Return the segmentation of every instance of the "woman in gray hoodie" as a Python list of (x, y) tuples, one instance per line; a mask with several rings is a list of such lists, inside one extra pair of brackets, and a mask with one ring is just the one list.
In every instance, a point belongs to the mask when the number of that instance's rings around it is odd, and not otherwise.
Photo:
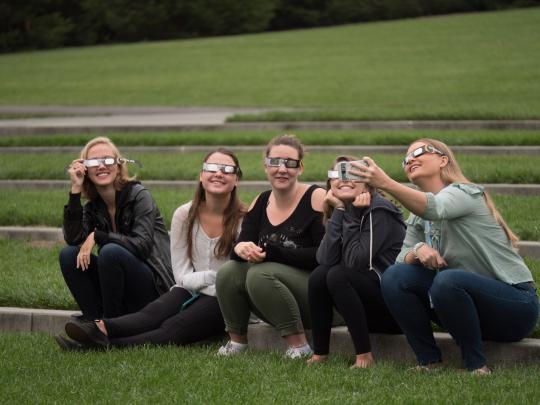
[(352, 368), (366, 368), (374, 363), (369, 337), (369, 332), (390, 333), (402, 333), (389, 312), (383, 300), (380, 288), (380, 277), (383, 271), (393, 263), (401, 248), (406, 229), (400, 210), (375, 190), (358, 179), (349, 178), (346, 173), (340, 174), (341, 162), (356, 161), (355, 157), (339, 156), (335, 161), (327, 183), (328, 191), (325, 200), (325, 220), (326, 232), (317, 252), (317, 260), (319, 265), (312, 273), (309, 280), (309, 299), (312, 322), (312, 330), (314, 355), (308, 360), (308, 364), (325, 361), (329, 352), (329, 343), (333, 314), (333, 306), (341, 314), (350, 332), (356, 352), (356, 361)]

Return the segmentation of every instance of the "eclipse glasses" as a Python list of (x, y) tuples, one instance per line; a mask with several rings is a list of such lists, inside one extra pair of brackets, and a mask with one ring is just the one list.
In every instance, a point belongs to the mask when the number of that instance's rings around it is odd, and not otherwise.
[(296, 159), (280, 158), (265, 157), (265, 165), (269, 167), (279, 167), (283, 165), (284, 167), (289, 168), (296, 168), (300, 167), (300, 165), (301, 161)]
[(207, 163), (203, 163), (203, 168), (201, 169), (205, 172), (218, 173), (216, 172), (220, 171), (224, 174), (237, 174), (238, 172), (238, 167), (230, 165), (223, 164)]
[(420, 147), (415, 149), (406, 155), (404, 159), (403, 158), (402, 166), (404, 167), (410, 163), (410, 162), (413, 158), (417, 158), (421, 156), (426, 153), (434, 153), (438, 154), (442, 156), (445, 156), (445, 154), (431, 145), (424, 145)]

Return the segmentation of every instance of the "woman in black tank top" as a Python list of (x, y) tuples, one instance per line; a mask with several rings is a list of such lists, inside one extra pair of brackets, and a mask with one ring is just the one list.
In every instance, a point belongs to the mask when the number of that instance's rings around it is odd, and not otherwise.
[(224, 265), (218, 272), (216, 287), (219, 302), (231, 340), (218, 350), (220, 355), (231, 355), (239, 353), (247, 348), (247, 327), (251, 311), (278, 330), (289, 346), (286, 355), (292, 359), (310, 355), (312, 352), (304, 334), (304, 326), (309, 327), (310, 323), (307, 293), (309, 273), (317, 266), (315, 255), (324, 233), (322, 222), (322, 206), (325, 194), (324, 189), (297, 182), (303, 170), (303, 145), (293, 136), (285, 135), (274, 138), (267, 147), (265, 155), (265, 170), (272, 189), (260, 194), (253, 202), (244, 220), (238, 242), (231, 256), (232, 260)]

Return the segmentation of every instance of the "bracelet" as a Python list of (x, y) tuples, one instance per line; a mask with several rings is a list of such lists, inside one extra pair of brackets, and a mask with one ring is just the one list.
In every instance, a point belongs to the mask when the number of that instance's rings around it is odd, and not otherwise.
[(413, 257), (416, 260), (418, 260), (417, 252), (419, 248), (420, 248), (425, 245), (425, 242), (419, 242), (415, 244), (412, 249)]

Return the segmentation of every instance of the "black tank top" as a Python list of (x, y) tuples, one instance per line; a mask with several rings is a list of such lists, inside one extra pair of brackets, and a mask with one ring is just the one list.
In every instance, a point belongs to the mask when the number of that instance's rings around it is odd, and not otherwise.
[(294, 249), (317, 246), (320, 242), (319, 235), (313, 235), (313, 222), (320, 223), (321, 219), (321, 214), (312, 209), (311, 199), (313, 192), (319, 186), (311, 185), (306, 191), (302, 197), (293, 213), (284, 221), (278, 225), (274, 226), (270, 222), (267, 215), (266, 208), (268, 204), (271, 190), (261, 193), (254, 207), (254, 212), (260, 213), (260, 221), (258, 245), (264, 247), (268, 241), (274, 242), (285, 248)]

